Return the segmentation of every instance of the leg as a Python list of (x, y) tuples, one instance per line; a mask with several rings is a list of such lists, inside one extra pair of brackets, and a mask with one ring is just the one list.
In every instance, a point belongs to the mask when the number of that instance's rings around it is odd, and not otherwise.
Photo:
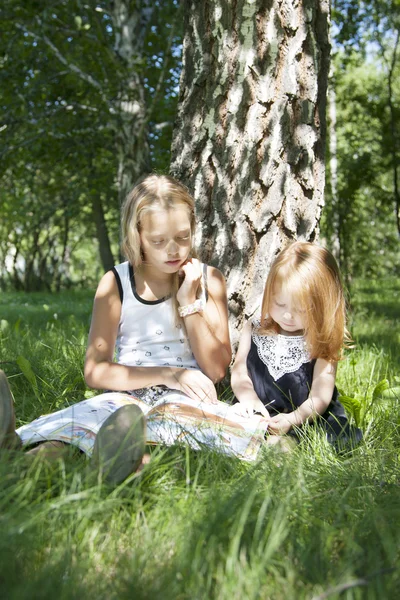
[[(21, 441), (15, 430), (15, 414), (14, 410), (13, 399), (6, 375), (1, 369), (0, 372), (0, 448), (15, 449), (21, 447)], [(61, 442), (44, 442), (39, 444), (27, 452), (26, 454), (33, 457), (39, 455), (44, 458), (48, 459), (52, 461), (63, 457), (68, 449), (67, 445)]]
[(143, 457), (141, 462), (136, 470), (137, 473), (141, 472), (143, 470), (144, 466), (150, 463), (151, 459), (151, 455), (148, 453), (144, 453)]
[[(110, 415), (100, 428), (96, 438), (91, 464), (92, 470), (102, 472), (107, 483), (119, 483), (132, 473), (143, 468), (143, 464), (149, 463), (149, 455), (144, 455), (145, 439), (145, 421), (143, 413), (137, 405), (130, 405), (122, 407)], [(39, 444), (30, 450), (26, 454), (33, 457), (39, 456), (47, 461), (52, 462), (64, 458), (71, 453), (71, 445), (58, 441), (47, 441)]]
[(140, 408), (133, 404), (121, 407), (109, 416), (102, 425), (96, 437), (91, 464), (92, 469), (103, 473), (105, 479), (108, 483), (117, 484), (121, 482), (140, 467), (143, 458), (145, 447), (146, 425), (145, 418)]
[[(92, 461), (92, 468), (102, 470), (105, 474), (105, 479), (111, 483), (118, 483), (122, 481), (130, 474), (138, 469), (141, 465), (145, 446), (145, 418), (140, 408), (134, 404), (123, 406), (110, 415), (99, 429), (94, 446)], [(21, 446), (21, 441), (15, 430), (15, 414), (12, 396), (5, 373), (0, 369), (0, 448), (16, 448)], [(47, 460), (53, 461), (64, 458), (71, 450), (71, 445), (58, 441), (43, 441), (25, 453), (33, 458), (39, 456)]]
[(10, 449), (18, 447), (21, 443), (19, 438), (15, 431), (15, 414), (14, 410), (13, 399), (6, 375), (1, 369), (0, 372), (0, 448), (6, 448)]
[(33, 457), (39, 456), (44, 459), (51, 462), (55, 461), (59, 459), (63, 459), (67, 454), (71, 452), (71, 446), (59, 441), (49, 441), (40, 443), (36, 446), (26, 452), (26, 455)]

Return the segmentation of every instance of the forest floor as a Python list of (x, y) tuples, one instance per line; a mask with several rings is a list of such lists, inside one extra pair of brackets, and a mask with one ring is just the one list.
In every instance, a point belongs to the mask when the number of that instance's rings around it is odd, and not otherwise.
[[(389, 599), (400, 597), (400, 279), (380, 282), (358, 281), (353, 284), (351, 330), (356, 346), (339, 365), (338, 384), (348, 411), (364, 431), (364, 440), (352, 453), (338, 454), (316, 433), (289, 454), (281, 455), (272, 449), (263, 449), (258, 461), (250, 464), (205, 450), (197, 453), (184, 447), (154, 448), (150, 464), (114, 489), (88, 477), (85, 458), (75, 456), (50, 466), (40, 460), (29, 461), (24, 453), (0, 453), (0, 591), (4, 600), (61, 599), (178, 599), (253, 600)], [(57, 295), (4, 293), (0, 294), (0, 367), (7, 372), (15, 400), (19, 425), (80, 400), (90, 394), (83, 381), (83, 362), (93, 294), (76, 292)]]

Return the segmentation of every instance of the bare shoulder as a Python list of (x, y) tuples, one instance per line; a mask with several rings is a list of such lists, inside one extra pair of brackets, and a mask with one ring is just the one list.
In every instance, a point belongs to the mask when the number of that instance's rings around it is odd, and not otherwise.
[(240, 336), (238, 353), (242, 351), (243, 347), (245, 352), (247, 352), (250, 348), (252, 332), (252, 322), (251, 320), (247, 320), (243, 326), (242, 329)]
[(223, 341), (229, 354), (229, 363), (231, 359), (231, 348), (229, 335), (228, 316), (228, 305), (225, 278), (217, 268), (207, 265), (207, 281), (208, 299), (205, 310), (208, 322), (219, 339)]
[(102, 298), (109, 295), (115, 295), (115, 294), (119, 297), (118, 287), (114, 273), (111, 271), (109, 271), (104, 274), (99, 283), (96, 292), (95, 298)]
[(250, 320), (246, 320), (242, 328), (242, 334), (248, 335), (248, 334), (252, 332), (253, 325), (252, 320), (248, 319)]
[(121, 303), (118, 288), (115, 277), (112, 271), (108, 271), (102, 278), (99, 283), (95, 296), (91, 324), (88, 341), (85, 364), (85, 374), (86, 380), (91, 387), (102, 387), (98, 379), (93, 378), (93, 371), (95, 366), (101, 362), (112, 362), (119, 321), (121, 313)]
[(337, 363), (320, 358), (318, 358), (315, 363), (312, 383), (311, 388), (311, 397), (316, 398), (320, 398), (324, 403), (327, 406), (331, 400), (335, 384)]
[(239, 344), (236, 355), (234, 364), (232, 369), (232, 373), (237, 371), (243, 368), (247, 371), (247, 357), (251, 347), (252, 324), (250, 320), (245, 323), (243, 327), (240, 335)]
[(252, 319), (244, 319), (240, 331), (239, 343), (240, 343), (242, 339), (250, 339), (253, 333), (253, 323)]
[(319, 358), (316, 361), (314, 369), (314, 379), (316, 376), (329, 377), (335, 377), (337, 370), (337, 362), (329, 361), (325, 359)]
[(225, 278), (221, 271), (217, 268), (209, 265), (207, 265), (207, 274), (208, 278), (212, 278), (221, 281), (225, 282)]
[(211, 266), (207, 265), (207, 284), (208, 288), (212, 295), (221, 295), (226, 296), (226, 281), (224, 276), (219, 269)]
[(114, 274), (112, 271), (108, 271), (102, 278), (99, 283), (96, 292), (94, 300), (94, 305), (92, 319), (92, 325), (99, 324), (102, 328), (106, 327), (108, 321), (114, 323), (118, 321), (120, 317), (122, 306), (117, 282)]

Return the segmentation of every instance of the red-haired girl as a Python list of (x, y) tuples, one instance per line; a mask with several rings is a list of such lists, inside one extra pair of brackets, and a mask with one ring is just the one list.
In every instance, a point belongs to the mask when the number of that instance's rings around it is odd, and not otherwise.
[(346, 327), (346, 315), (344, 294), (339, 271), (335, 259), (329, 251), (313, 243), (295, 242), (285, 248), (274, 261), (268, 275), (261, 307), (261, 318), (247, 323), (244, 328), (232, 372), (232, 388), (240, 404), (237, 408), (240, 413), (250, 415), (257, 411), (268, 419), (268, 443), (276, 443), (280, 435), (287, 434), (299, 439), (301, 426), (316, 419), (326, 432), (329, 443), (345, 444), (350, 441), (356, 442), (361, 439), (361, 431), (349, 424), (335, 385), (337, 363), (341, 359), (344, 345), (349, 339)]

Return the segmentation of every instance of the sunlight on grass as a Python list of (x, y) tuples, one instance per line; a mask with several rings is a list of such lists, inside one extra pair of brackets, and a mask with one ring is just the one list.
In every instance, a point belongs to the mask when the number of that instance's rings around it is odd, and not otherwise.
[[(354, 288), (352, 333), (357, 345), (339, 366), (338, 387), (347, 397), (359, 403), (365, 441), (352, 453), (336, 454), (315, 429), (293, 453), (286, 455), (264, 448), (257, 463), (247, 464), (206, 450), (197, 453), (186, 448), (153, 448), (151, 462), (139, 476), (135, 475), (116, 488), (109, 488), (89, 474), (85, 456), (71, 456), (53, 465), (31, 460), (24, 452), (2, 452), (0, 458), (0, 578), (2, 597), (9, 599), (60, 598), (134, 599), (155, 598), (165, 599), (268, 600), (340, 598), (395, 598), (400, 587), (399, 564), (400, 421), (399, 394), (387, 391), (399, 386), (400, 329), (398, 316), (399, 282), (357, 282)], [(19, 424), (83, 398), (88, 391), (83, 381), (82, 368), (92, 301), (90, 293), (56, 295), (3, 294), (0, 299), (1, 309), (0, 362), (7, 374), (15, 397)]]

